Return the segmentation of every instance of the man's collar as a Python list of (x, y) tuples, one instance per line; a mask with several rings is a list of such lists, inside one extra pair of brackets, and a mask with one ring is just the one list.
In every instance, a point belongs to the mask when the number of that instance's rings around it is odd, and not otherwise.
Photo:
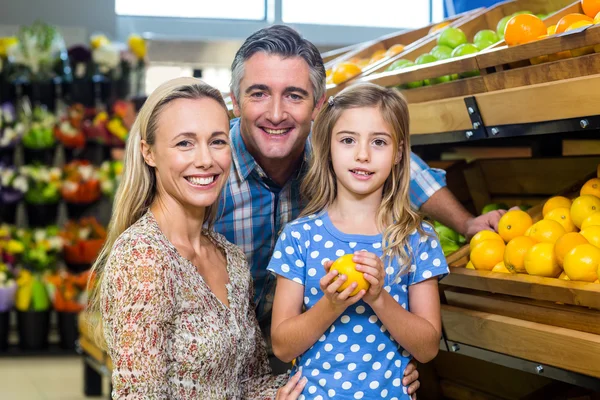
[[(240, 180), (245, 181), (253, 170), (256, 169), (263, 174), (262, 168), (260, 166), (249, 152), (242, 138), (241, 131), (241, 122), (240, 118), (235, 118), (230, 121), (230, 134), (232, 146), (232, 156), (234, 164)], [(304, 158), (302, 165), (299, 170), (297, 175), (301, 175), (306, 169), (308, 165), (312, 151), (311, 152), (310, 140), (307, 140), (305, 145)]]

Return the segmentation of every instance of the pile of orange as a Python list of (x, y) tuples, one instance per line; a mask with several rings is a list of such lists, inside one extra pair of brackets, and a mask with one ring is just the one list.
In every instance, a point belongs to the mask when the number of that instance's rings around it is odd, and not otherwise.
[[(509, 46), (519, 45), (546, 38), (546, 37), (578, 29), (587, 26), (600, 23), (600, 0), (581, 0), (581, 6), (584, 13), (571, 13), (562, 17), (556, 25), (546, 26), (542, 20), (536, 16), (531, 14), (518, 14), (509, 20), (506, 26), (504, 39)], [(570, 52), (562, 52), (556, 55), (554, 59), (567, 58), (571, 56)], [(576, 52), (572, 55), (576, 56), (589, 53), (589, 52)], [(591, 52), (593, 52), (592, 46)]]
[(598, 177), (589, 180), (581, 188), (578, 198), (571, 199), (561, 196), (551, 197), (543, 206), (541, 220), (534, 222), (529, 214), (520, 210), (511, 210), (502, 216), (498, 225), (498, 233), (490, 231), (481, 231), (472, 238), (470, 244), (470, 260), (467, 268), (507, 273), (526, 273), (532, 275), (578, 281), (599, 283), (600, 271), (600, 165)]

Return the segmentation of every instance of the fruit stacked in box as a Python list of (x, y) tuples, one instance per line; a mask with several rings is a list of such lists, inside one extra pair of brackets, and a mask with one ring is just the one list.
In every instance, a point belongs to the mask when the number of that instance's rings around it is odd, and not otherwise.
[[(327, 84), (340, 84), (358, 75), (364, 70), (385, 58), (389, 58), (401, 53), (405, 50), (406, 45), (402, 44), (394, 44), (388, 48), (376, 50), (366, 57), (355, 56), (349, 60), (341, 62), (326, 70), (327, 80)], [(445, 21), (434, 26), (429, 30), (428, 34), (433, 34), (448, 26), (451, 22)]]
[(572, 199), (562, 196), (552, 197), (544, 203), (541, 220), (535, 222), (529, 214), (521, 210), (510, 210), (499, 220), (498, 233), (490, 231), (481, 231), (471, 239), (469, 261), (465, 268), (513, 274), (521, 273), (536, 276), (576, 281), (599, 283), (600, 269), (600, 173), (599, 177), (591, 179), (582, 186), (578, 196)]
[[(445, 27), (437, 39), (437, 44), (429, 53), (421, 54), (415, 60), (405, 59), (398, 59), (388, 66), (387, 71), (400, 70), (418, 65), (430, 64), (439, 61), (474, 54), (492, 47), (503, 40), (509, 46), (514, 46), (541, 40), (554, 35), (575, 32), (584, 27), (600, 23), (600, 0), (581, 0), (582, 8), (585, 13), (573, 13), (566, 15), (555, 25), (546, 25), (543, 20), (548, 15), (540, 14), (535, 15), (527, 10), (520, 11), (504, 17), (499, 20), (495, 30), (489, 29), (480, 30), (471, 39), (458, 27)], [(466, 71), (466, 72), (417, 81), (401, 85), (400, 89), (407, 89), (447, 82), (479, 75), (479, 71)], [(595, 51), (600, 52), (600, 45), (580, 50), (562, 52), (551, 56), (540, 57), (532, 60), (533, 64), (592, 53)]]

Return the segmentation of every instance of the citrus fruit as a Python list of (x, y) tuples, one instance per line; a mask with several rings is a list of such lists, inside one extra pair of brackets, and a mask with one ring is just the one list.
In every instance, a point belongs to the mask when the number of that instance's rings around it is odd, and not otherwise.
[(569, 278), (564, 271), (563, 271), (558, 278), (558, 279), (565, 280), (569, 281), (570, 280)]
[(571, 218), (574, 224), (580, 229), (582, 224), (587, 217), (596, 212), (600, 210), (600, 198), (592, 195), (582, 195), (574, 200), (571, 206), (570, 210), (571, 214)]
[(579, 232), (589, 243), (599, 248), (600, 248), (600, 226), (589, 226)]
[(430, 29), (429, 34), (434, 33), (441, 30), (449, 25), (451, 23), (448, 21), (444, 21), (437, 24)]
[[(600, 10), (595, 16), (593, 21), (595, 25), (596, 24), (600, 24)], [(600, 164), (599, 167), (600, 169)]]
[(592, 22), (586, 21), (578, 21), (569, 26), (566, 30), (565, 28), (565, 32), (567, 32), (581, 28), (586, 26), (590, 26), (593, 25)]
[(453, 49), (447, 46), (441, 45), (436, 45), (430, 52), (430, 54), (437, 58), (435, 59), (442, 60), (447, 59), (451, 57), (453, 50)]
[(536, 241), (529, 237), (525, 236), (520, 236), (511, 240), (506, 246), (504, 256), (504, 266), (510, 271), (514, 273), (525, 273), (524, 259), (526, 254), (536, 243)]
[(565, 32), (567, 28), (577, 22), (582, 21), (587, 21), (593, 24), (593, 19), (589, 17), (584, 14), (576, 13), (571, 13), (561, 18), (557, 24), (556, 31), (557, 34)]
[(346, 255), (339, 257), (332, 265), (330, 270), (337, 270), (339, 274), (335, 277), (333, 281), (337, 280), (338, 277), (342, 275), (346, 275), (347, 279), (340, 287), (337, 291), (341, 292), (351, 285), (353, 282), (357, 282), (357, 286), (351, 294), (353, 296), (359, 293), (361, 289), (368, 290), (370, 286), (369, 282), (365, 280), (363, 273), (356, 270), (356, 263), (352, 261), (353, 254), (346, 254)]
[(357, 61), (356, 64), (361, 70), (366, 67), (371, 63), (371, 60), (367, 58), (365, 58)]
[(394, 44), (386, 51), (385, 56), (387, 57), (391, 57), (400, 53), (404, 51), (405, 46), (401, 44)]
[(491, 239), (493, 240), (485, 240), (481, 242), (471, 250), (470, 256), (470, 260), (475, 268), (478, 270), (492, 270), (494, 266), (503, 260), (505, 245), (502, 241)]
[(333, 76), (332, 80), (335, 85), (339, 84), (344, 82), (352, 78), (361, 73), (361, 68), (357, 65), (353, 63), (347, 62), (343, 62), (334, 67), (332, 75)]
[(587, 244), (589, 243), (587, 239), (579, 233), (573, 232), (564, 235), (557, 240), (555, 244), (555, 252), (559, 265), (563, 265), (566, 254), (571, 250), (577, 246), (583, 244)]
[(571, 207), (572, 201), (569, 199), (565, 197), (561, 196), (556, 196), (547, 200), (543, 207), (542, 213), (544, 218), (545, 217), (547, 213), (556, 208), (560, 208), (564, 207), (569, 208)]
[(550, 36), (555, 34), (556, 32), (556, 25), (552, 25), (547, 28), (547, 35), (549, 35)]
[(516, 15), (509, 20), (506, 26), (504, 36), (506, 43), (510, 46), (520, 45), (537, 40), (539, 36), (547, 34), (547, 30), (546, 26), (542, 20), (536, 16), (529, 14), (519, 14), (521, 15)]
[(581, 0), (581, 6), (585, 14), (590, 17), (593, 18), (598, 15), (599, 12), (600, 14), (600, 0)]
[(588, 180), (582, 187), (580, 191), (580, 195), (592, 195), (597, 197), (600, 198), (600, 178), (593, 178), (589, 180)]
[(469, 244), (471, 249), (475, 247), (481, 242), (485, 240), (496, 240), (503, 241), (503, 240), (498, 233), (488, 230), (484, 230), (477, 233), (477, 234), (473, 236)]
[(495, 43), (499, 41), (500, 39), (498, 35), (495, 31), (489, 29), (485, 29), (476, 33), (473, 39), (473, 43), (477, 46), (477, 43), (482, 41)]
[(384, 58), (386, 55), (387, 50), (383, 49), (382, 49), (375, 51), (372, 55), (370, 59), (369, 64), (374, 63)]
[(582, 223), (581, 228), (582, 230), (588, 227), (589, 226), (599, 226), (600, 224), (600, 211), (589, 215)]
[(537, 243), (528, 251), (525, 257), (525, 268), (528, 274), (536, 276), (549, 277), (558, 277), (562, 270), (557, 261), (554, 250), (554, 245), (551, 243)]
[(553, 220), (544, 219), (534, 224), (531, 231), (529, 236), (538, 242), (543, 242), (550, 243), (554, 244), (558, 239), (566, 233), (564, 227), (559, 223)]
[(554, 209), (547, 214), (544, 219), (548, 220), (552, 220), (557, 222), (562, 225), (566, 232), (573, 232), (577, 230), (571, 219), (570, 213), (570, 209), (565, 207), (564, 207)]
[(492, 272), (507, 273), (511, 274), (511, 271), (507, 269), (504, 263), (505, 262), (500, 262), (493, 267)]
[(475, 268), (472, 263), (473, 262), (469, 261), (466, 266), (465, 268), (467, 269), (471, 269), (474, 270)]
[(504, 214), (499, 221), (498, 228), (498, 232), (504, 241), (508, 242), (516, 237), (524, 235), (527, 230), (533, 223), (531, 216), (525, 212), (520, 210), (512, 210)]
[(565, 256), (564, 263), (564, 270), (570, 280), (576, 281), (593, 282), (598, 279), (598, 269), (600, 265), (600, 249), (590, 244), (583, 244), (574, 248)]

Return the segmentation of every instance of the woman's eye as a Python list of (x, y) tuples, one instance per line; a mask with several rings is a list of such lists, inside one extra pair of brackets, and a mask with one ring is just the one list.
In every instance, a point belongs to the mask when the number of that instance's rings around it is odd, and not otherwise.
[(213, 145), (219, 146), (223, 146), (228, 145), (228, 142), (226, 140), (222, 139), (217, 139), (212, 142)]
[(192, 145), (191, 141), (185, 140), (183, 141), (182, 141), (178, 143), (177, 144), (178, 147), (190, 147)]

